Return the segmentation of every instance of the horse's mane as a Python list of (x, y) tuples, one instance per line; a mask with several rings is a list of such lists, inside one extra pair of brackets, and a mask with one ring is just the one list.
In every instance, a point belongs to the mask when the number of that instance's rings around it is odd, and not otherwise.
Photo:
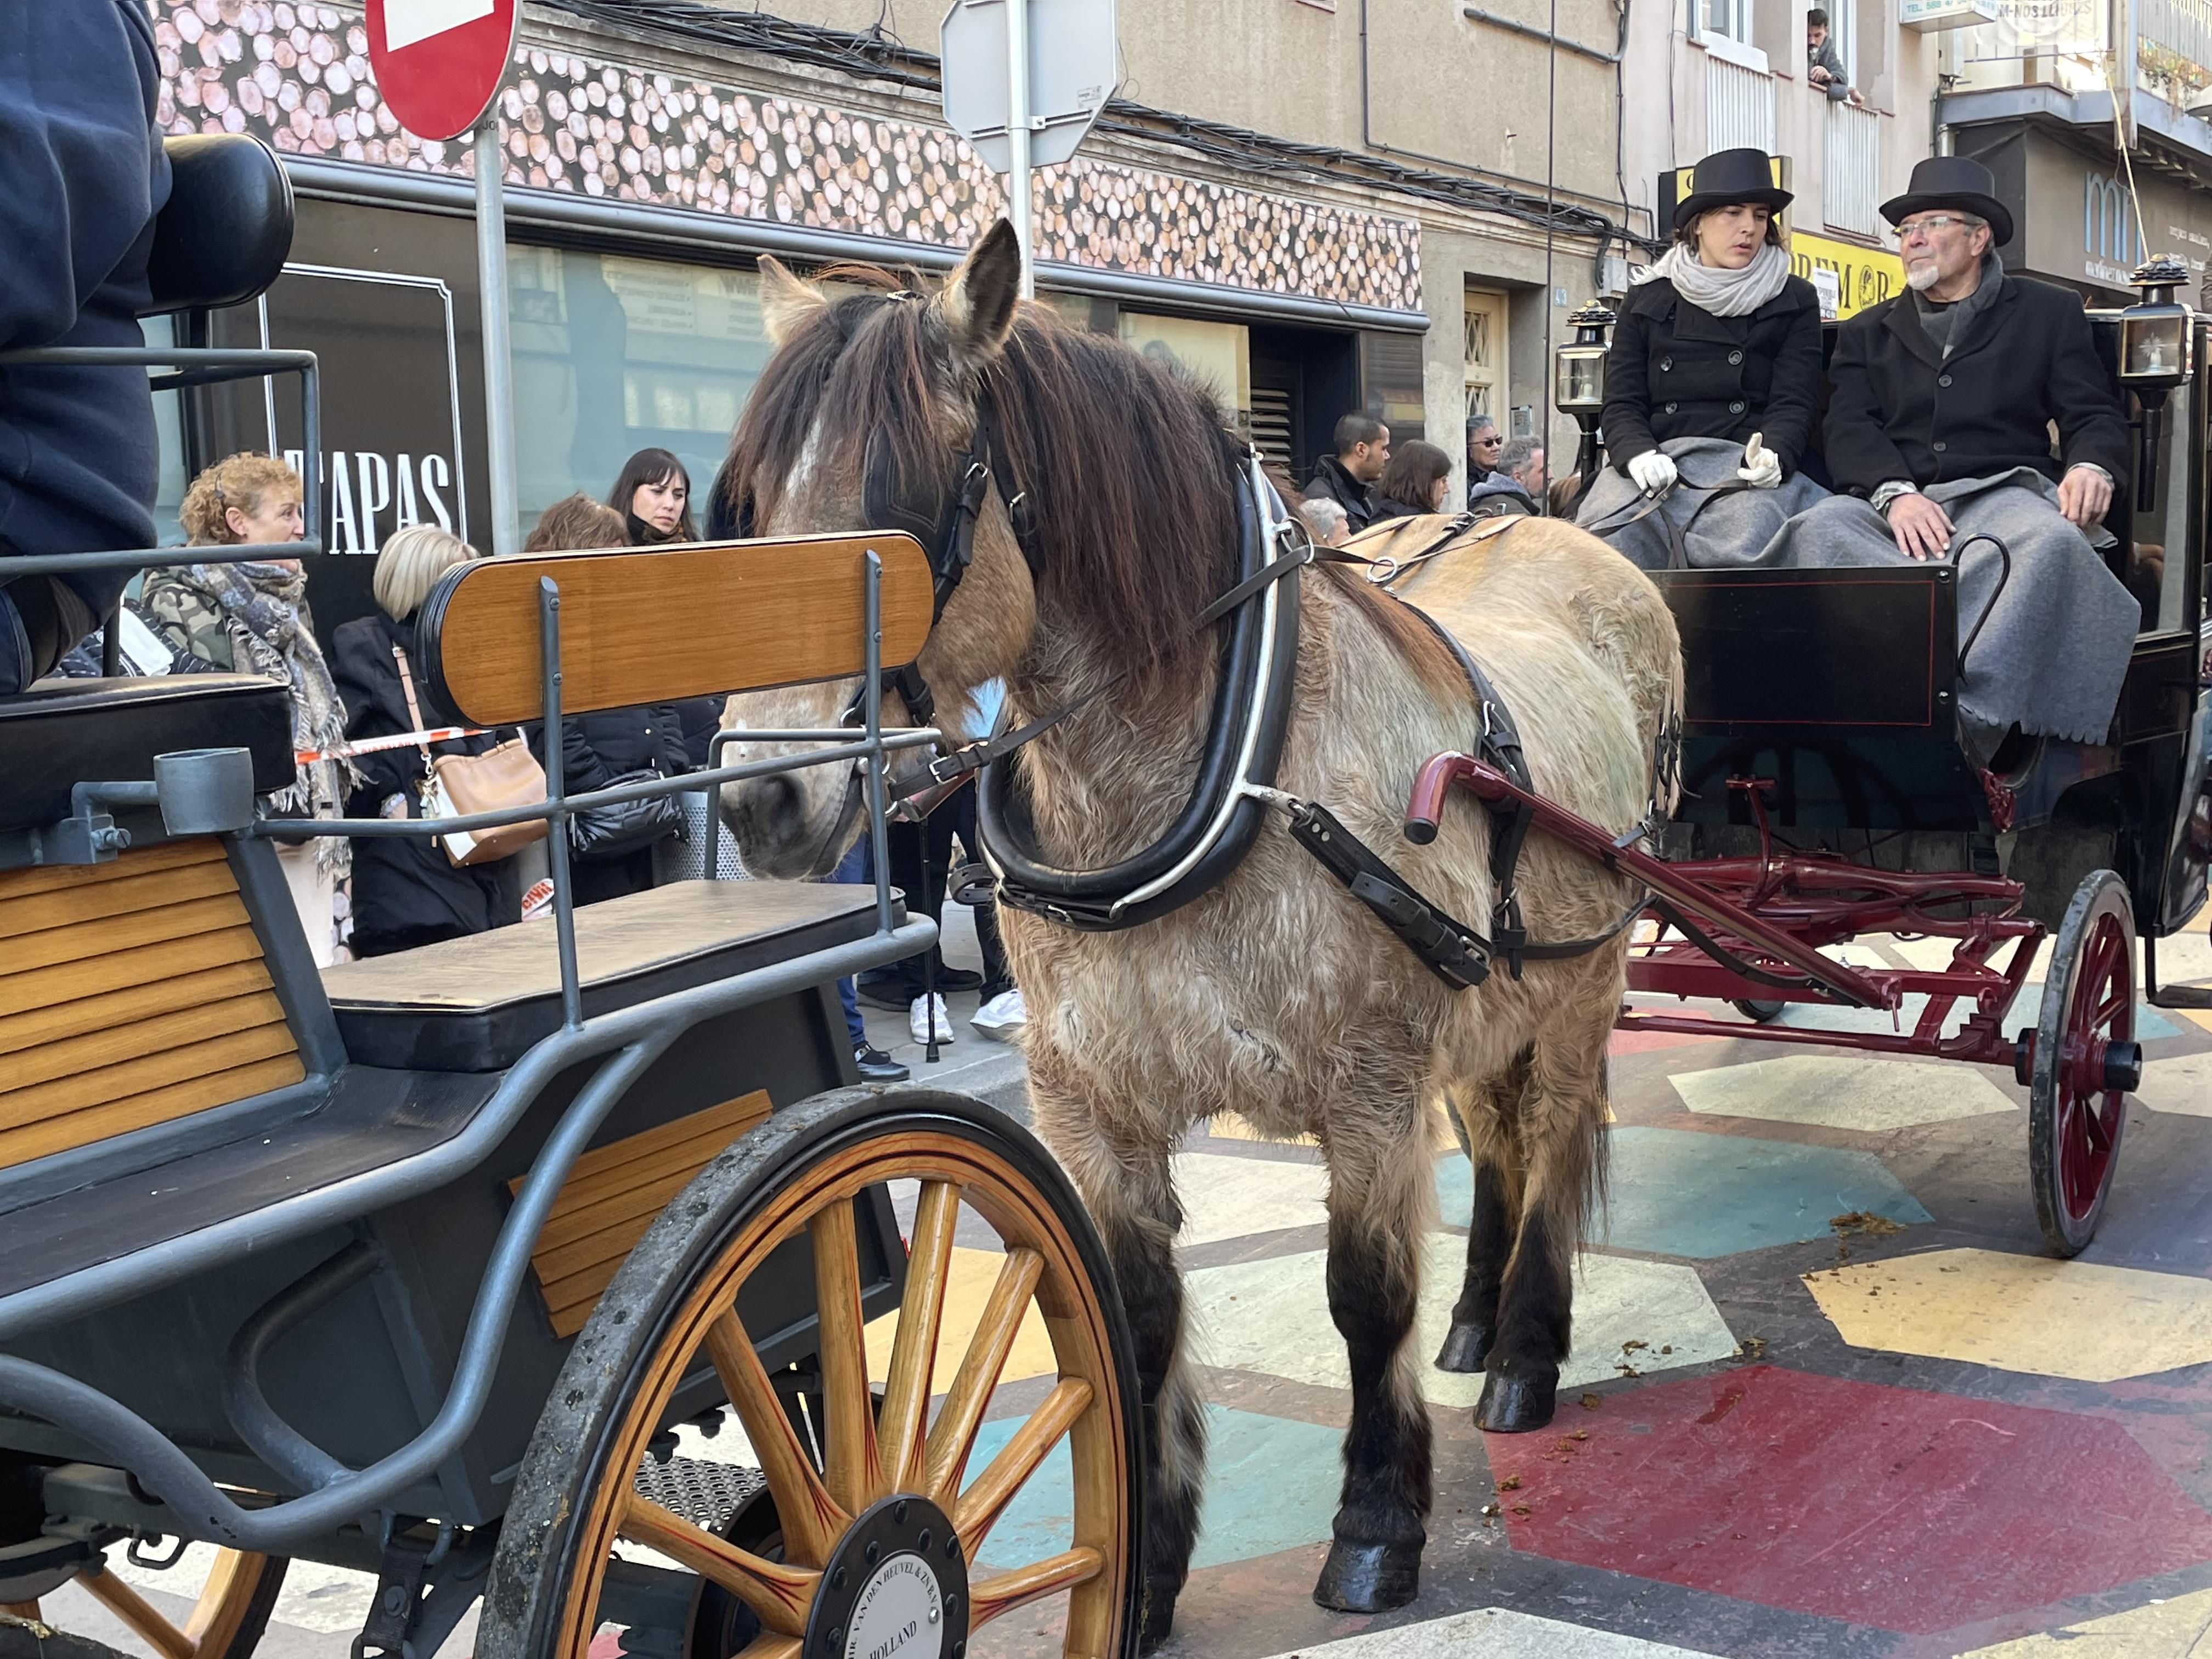
[[(1210, 395), (1113, 339), (1074, 330), (1042, 306), (1019, 306), (1006, 347), (978, 377), (997, 407), (1003, 456), (1013, 478), (995, 480), (1002, 495), (1030, 494), (1042, 604), (1112, 620), (1118, 664), (1142, 678), (1188, 663), (1215, 647), (1190, 632), (1193, 617), (1236, 579), (1237, 526), (1231, 479), (1238, 452)], [(813, 435), (812, 465), (860, 471), (872, 439), (887, 446), (902, 501), (936, 504), (952, 489), (939, 398), (951, 351), (938, 309), (921, 302), (917, 280), (866, 266), (836, 266), (821, 278), (860, 288), (807, 318), (770, 360), (735, 431), (721, 483), (732, 513), (750, 501), (754, 523), (768, 522)]]

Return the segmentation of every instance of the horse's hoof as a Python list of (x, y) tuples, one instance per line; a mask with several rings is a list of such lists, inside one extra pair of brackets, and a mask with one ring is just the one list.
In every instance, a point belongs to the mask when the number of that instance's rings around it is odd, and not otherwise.
[(1387, 1611), (1409, 1603), (1418, 1594), (1422, 1545), (1358, 1544), (1334, 1540), (1312, 1595), (1316, 1604), (1338, 1611), (1370, 1613)]
[(1475, 1425), (1486, 1431), (1499, 1432), (1522, 1432), (1540, 1429), (1550, 1424), (1554, 1415), (1557, 1372), (1553, 1370), (1534, 1377), (1519, 1377), (1492, 1370), (1488, 1375), (1475, 1410)]
[(1455, 1322), (1450, 1328), (1434, 1361), (1435, 1368), (1446, 1372), (1469, 1374), (1482, 1370), (1492, 1341), (1493, 1333), (1489, 1326)]
[(1171, 1631), (1178, 1591), (1176, 1586), (1163, 1582), (1147, 1582), (1145, 1592), (1139, 1628), (1138, 1652), (1140, 1656), (1152, 1655), (1164, 1644)]

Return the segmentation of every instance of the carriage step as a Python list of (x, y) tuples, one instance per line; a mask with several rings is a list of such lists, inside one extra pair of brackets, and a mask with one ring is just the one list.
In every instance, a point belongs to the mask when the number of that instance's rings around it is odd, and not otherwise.
[(758, 1468), (673, 1456), (663, 1463), (648, 1455), (642, 1462), (633, 1481), (635, 1492), (678, 1514), (698, 1527), (719, 1534), (745, 1502), (765, 1486), (765, 1477)]

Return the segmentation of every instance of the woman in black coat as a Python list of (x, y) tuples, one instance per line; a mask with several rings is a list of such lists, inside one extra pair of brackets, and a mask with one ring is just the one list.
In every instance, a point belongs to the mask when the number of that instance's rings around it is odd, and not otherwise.
[[(1811, 284), (1793, 275), (1775, 216), (1793, 197), (1772, 184), (1769, 157), (1754, 149), (1720, 152), (1698, 164), (1692, 191), (1674, 210), (1674, 245), (1639, 281), (1622, 307), (1609, 351), (1601, 430), (1616, 477), (1601, 479), (1581, 509), (1580, 522), (1605, 534), (1610, 520), (1641, 533), (1615, 542), (1643, 564), (1639, 542), (1665, 551), (1664, 520), (1648, 525), (1634, 510), (1635, 497), (1664, 498), (1682, 481), (1681, 523), (1717, 489), (1768, 491), (1792, 483), (1788, 501), (1766, 503), (1787, 515), (1811, 504), (1821, 492), (1797, 475), (1811, 440), (1821, 374), (1821, 326), (1818, 297)], [(1773, 514), (1740, 511), (1716, 520), (1740, 544)]]
[[(517, 920), (520, 904), (513, 860), (457, 868), (439, 842), (430, 839), (366, 837), (355, 840), (352, 853), (352, 952), (363, 958), (483, 932)], [(409, 704), (395, 647), (405, 653), (420, 707), (422, 669), (415, 641), (414, 614), (443, 572), (479, 556), (459, 539), (434, 526), (416, 525), (387, 537), (378, 556), (372, 587), (383, 613), (349, 622), (334, 630), (331, 659), (333, 681), (347, 711), (346, 736), (353, 742), (422, 729)], [(347, 814), (356, 817), (420, 817), (419, 789), (426, 771), (422, 749), (410, 745), (358, 756), (352, 763), (361, 779), (346, 804)], [(482, 754), (513, 732), (434, 744), (433, 754)]]

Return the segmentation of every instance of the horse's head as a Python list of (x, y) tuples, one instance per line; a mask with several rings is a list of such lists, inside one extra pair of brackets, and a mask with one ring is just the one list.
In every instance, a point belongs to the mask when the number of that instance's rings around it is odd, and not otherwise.
[[(1003, 352), (1015, 322), (1021, 255), (1012, 228), (1002, 221), (986, 234), (939, 294), (929, 298), (879, 272), (850, 269), (823, 273), (842, 290), (798, 280), (773, 258), (762, 259), (763, 323), (775, 349), (734, 434), (721, 488), (752, 535), (779, 537), (875, 528), (938, 525), (956, 497), (975, 432), (984, 375)], [(915, 666), (937, 701), (932, 722), (957, 733), (970, 721), (973, 689), (1009, 673), (1029, 641), (1036, 613), (1030, 574), (1004, 505), (1014, 489), (994, 478), (975, 521), (971, 557)], [(749, 870), (774, 878), (818, 877), (834, 867), (859, 826), (859, 769), (833, 764), (724, 786), (721, 807)], [(855, 703), (861, 684), (854, 679), (732, 697), (723, 720), (727, 730), (835, 727)], [(915, 720), (895, 686), (884, 702), (887, 726)], [(772, 753), (771, 745), (732, 745), (726, 756), (732, 763)], [(911, 781), (918, 770), (908, 760), (900, 775)]]

